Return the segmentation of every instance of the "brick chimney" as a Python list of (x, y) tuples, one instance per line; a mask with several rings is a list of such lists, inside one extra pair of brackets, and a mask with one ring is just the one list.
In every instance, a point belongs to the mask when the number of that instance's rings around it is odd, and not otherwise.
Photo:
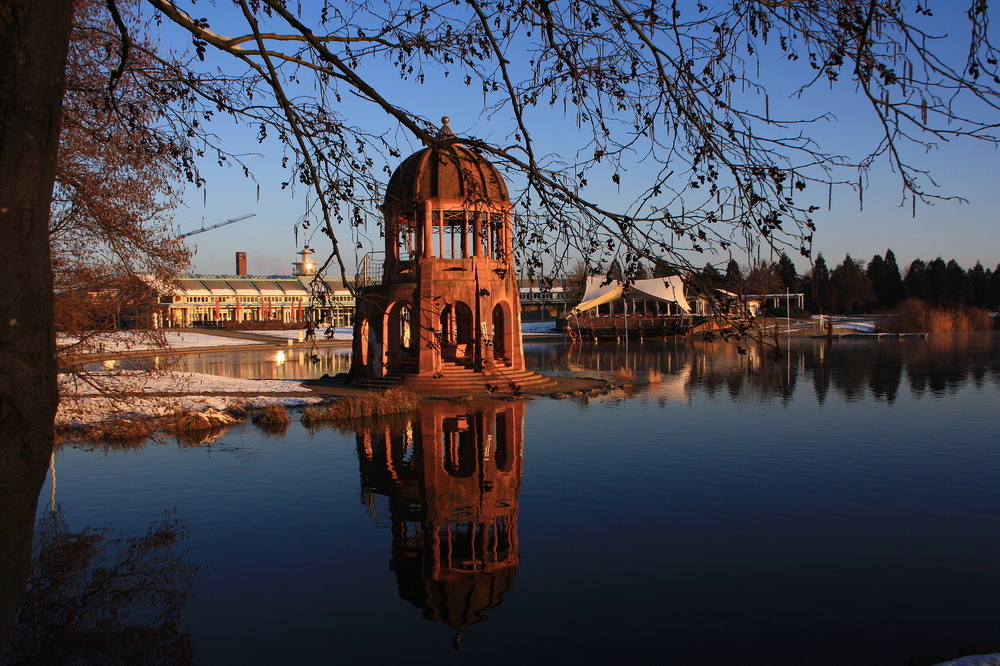
[(246, 252), (236, 252), (236, 275), (241, 275), (239, 276), (247, 275), (247, 256)]

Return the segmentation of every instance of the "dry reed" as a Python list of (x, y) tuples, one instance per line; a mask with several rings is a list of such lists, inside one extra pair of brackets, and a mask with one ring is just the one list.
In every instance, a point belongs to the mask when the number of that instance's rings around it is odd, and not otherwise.
[(637, 374), (631, 369), (626, 367), (613, 371), (610, 376), (612, 382), (620, 384), (629, 384), (634, 383)]
[(368, 417), (407, 412), (416, 409), (420, 403), (420, 397), (414, 393), (400, 388), (391, 388), (381, 392), (375, 392), (357, 397), (346, 397), (325, 405), (307, 407), (302, 417), (302, 421), (307, 425), (316, 422)]
[(203, 430), (232, 425), (239, 422), (238, 418), (228, 413), (212, 409), (207, 409), (203, 411), (180, 411), (175, 414), (172, 421), (165, 421), (162, 425), (162, 431), (176, 433)]
[(286, 407), (279, 405), (266, 405), (258, 415), (253, 418), (254, 423), (267, 426), (289, 424), (291, 420)]
[(152, 435), (157, 428), (157, 423), (154, 419), (142, 418), (137, 419), (123, 418), (116, 418), (105, 421), (90, 423), (82, 427), (73, 429), (72, 432), (64, 432), (67, 440), (98, 441), (105, 440), (127, 445), (139, 445)]
[(885, 323), (883, 327), (886, 331), (894, 333), (945, 333), (976, 330), (989, 330), (993, 326), (992, 318), (983, 310), (969, 307), (953, 309), (943, 309), (930, 306), (926, 303), (917, 299), (908, 299), (898, 305), (893, 314)]
[(647, 383), (650, 385), (660, 385), (662, 382), (663, 376), (661, 372), (655, 369), (651, 368), (647, 371)]

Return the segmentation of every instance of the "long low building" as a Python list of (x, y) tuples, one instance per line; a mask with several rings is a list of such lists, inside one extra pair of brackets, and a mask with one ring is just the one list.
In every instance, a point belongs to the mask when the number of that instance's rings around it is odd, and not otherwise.
[(218, 326), (230, 322), (252, 322), (303, 323), (308, 321), (339, 326), (349, 326), (355, 303), (353, 296), (339, 278), (323, 277), (318, 280), (311, 276), (267, 275), (187, 275), (175, 280), (170, 291), (161, 295), (160, 302), (165, 310), (162, 325), (179, 327), (196, 326)]
[[(169, 327), (218, 326), (233, 322), (272, 322), (286, 324), (305, 324), (308, 320), (324, 325), (351, 326), (356, 299), (340, 278), (324, 277), (314, 280), (315, 265), (311, 261), (311, 250), (300, 251), (300, 260), (293, 264), (293, 275), (248, 275), (241, 272), (234, 275), (191, 274), (176, 278), (167, 290), (159, 289), (160, 312), (154, 315), (156, 325)], [(518, 280), (522, 309), (554, 308), (561, 313), (568, 307), (565, 277), (550, 282), (523, 278)], [(237, 269), (245, 268), (245, 257), (238, 256)]]

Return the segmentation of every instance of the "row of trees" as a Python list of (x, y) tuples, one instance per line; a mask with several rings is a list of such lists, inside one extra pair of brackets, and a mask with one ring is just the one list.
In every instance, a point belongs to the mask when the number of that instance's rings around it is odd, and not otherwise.
[(781, 254), (776, 262), (760, 262), (743, 270), (735, 260), (730, 261), (724, 273), (709, 264), (699, 273), (705, 286), (726, 289), (740, 294), (805, 293), (808, 310), (815, 312), (846, 314), (889, 311), (906, 299), (915, 298), (937, 308), (975, 307), (993, 311), (1000, 309), (1000, 264), (992, 270), (977, 262), (972, 268), (964, 269), (954, 259), (946, 261), (940, 257), (928, 262), (917, 258), (904, 270), (899, 269), (893, 250), (888, 249), (884, 256), (876, 254), (866, 263), (846, 255), (842, 262), (830, 269), (822, 253), (818, 254), (810, 271), (800, 276), (788, 255)]

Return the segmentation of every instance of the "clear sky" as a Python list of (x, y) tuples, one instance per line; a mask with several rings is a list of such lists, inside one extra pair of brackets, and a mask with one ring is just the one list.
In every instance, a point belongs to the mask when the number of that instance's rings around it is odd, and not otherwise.
[[(863, 208), (856, 192), (845, 186), (834, 191), (831, 198), (826, 191), (808, 191), (809, 201), (822, 207), (814, 216), (818, 229), (814, 236), (813, 253), (822, 252), (831, 268), (848, 254), (865, 261), (891, 247), (902, 269), (917, 257), (928, 261), (940, 255), (969, 269), (977, 260), (992, 269), (1000, 262), (1000, 242), (996, 223), (1000, 209), (1000, 152), (984, 143), (968, 140), (939, 145), (925, 155), (914, 155), (932, 174), (942, 195), (961, 197), (968, 202), (942, 201), (932, 206), (917, 204), (915, 217), (908, 202), (902, 207), (900, 183), (884, 161), (875, 166), (865, 190)], [(174, 213), (180, 233), (252, 212), (253, 218), (189, 237), (186, 242), (195, 249), (192, 273), (233, 273), (236, 251), (247, 252), (250, 273), (289, 273), (297, 249), (309, 242), (323, 253), (324, 237), (295, 228), (308, 208), (305, 188), (283, 190), (279, 184), (288, 177), (280, 168), (282, 153), (276, 144), (257, 145), (253, 133), (224, 125), (214, 128), (229, 146), (241, 146), (240, 152), (261, 154), (245, 158), (258, 182), (245, 178), (239, 168), (221, 168), (210, 163), (202, 166), (206, 188), (187, 190), (185, 204)], [(849, 81), (840, 82), (832, 89), (816, 87), (800, 99), (790, 97), (786, 79), (792, 65), (775, 61), (774, 69), (761, 77), (769, 84), (771, 109), (801, 118), (830, 112), (836, 120), (816, 120), (803, 130), (818, 141), (823, 149), (855, 156), (878, 140), (876, 130), (866, 118)], [(483, 96), (462, 85), (461, 77), (428, 77), (428, 83), (401, 82), (393, 70), (376, 68), (363, 71), (374, 84), (383, 86), (412, 110), (434, 120), (450, 115), (454, 132), (507, 143), (508, 126), (492, 125), (483, 112)], [(535, 137), (546, 152), (565, 154), (575, 148), (573, 122), (553, 110), (539, 111)], [(381, 112), (359, 100), (345, 99), (340, 110), (353, 121), (376, 130), (391, 131), (392, 125)], [(353, 239), (349, 230), (342, 229), (349, 269), (364, 252), (382, 249), (377, 228), (370, 228), (366, 234)], [(612, 205), (619, 193), (596, 185), (589, 196)], [(695, 264), (726, 261), (726, 256), (695, 258)], [(404, 156), (421, 146), (401, 141), (400, 150)], [(638, 164), (630, 177), (641, 183), (644, 168)], [(791, 256), (801, 272), (809, 266), (800, 256)], [(363, 247), (354, 251), (352, 242), (360, 242)], [(200, 11), (215, 11), (199, 4)]]

